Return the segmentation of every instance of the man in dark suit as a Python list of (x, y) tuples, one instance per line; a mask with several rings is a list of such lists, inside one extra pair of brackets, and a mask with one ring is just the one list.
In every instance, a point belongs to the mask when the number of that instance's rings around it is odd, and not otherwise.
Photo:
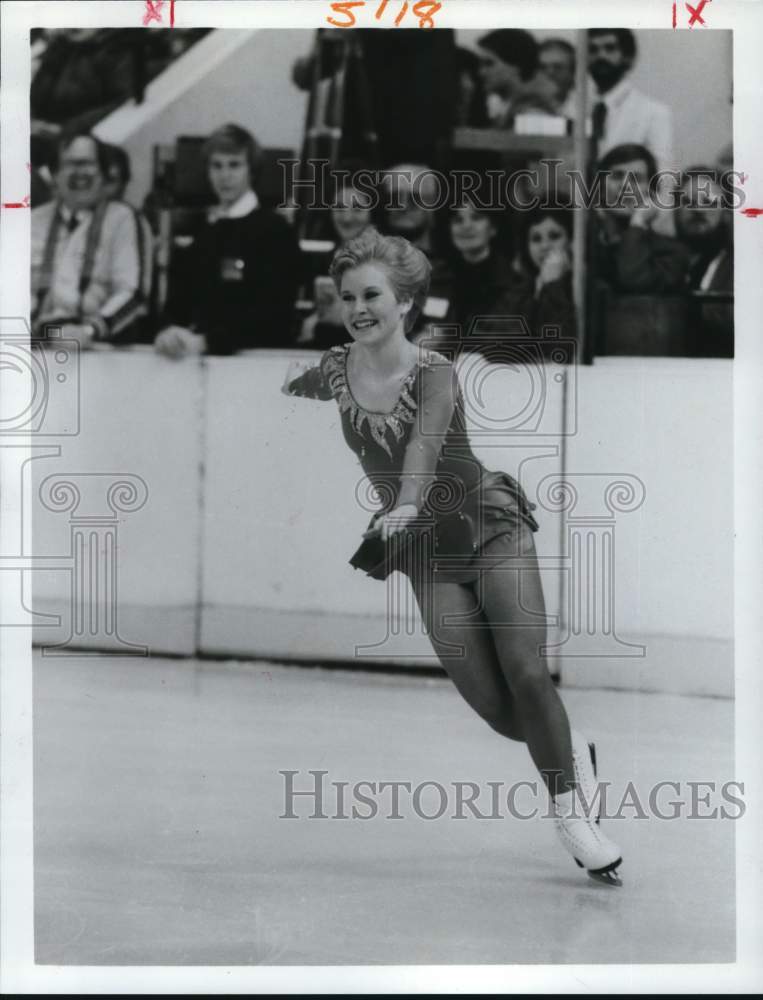
[(289, 346), (294, 341), (293, 314), (300, 269), (298, 244), (290, 225), (276, 213), (261, 207), (253, 187), (261, 159), (260, 148), (252, 135), (236, 125), (228, 125), (216, 131), (205, 144), (208, 177), (218, 200), (192, 238), (182, 266), (176, 269), (171, 279), (163, 326), (154, 343), (158, 352), (176, 358), (192, 353), (230, 354), (246, 348)]

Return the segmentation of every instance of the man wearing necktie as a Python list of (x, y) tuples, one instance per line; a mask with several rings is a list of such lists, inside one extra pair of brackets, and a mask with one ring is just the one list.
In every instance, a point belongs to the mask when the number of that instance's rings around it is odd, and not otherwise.
[(589, 72), (595, 88), (591, 103), (592, 134), (598, 159), (617, 146), (627, 144), (639, 144), (650, 150), (656, 161), (659, 171), (674, 168), (672, 116), (667, 106), (651, 98), (632, 85), (631, 74), (637, 52), (635, 35), (628, 29), (595, 28), (588, 31)]
[(128, 339), (146, 316), (151, 274), (151, 266), (135, 210), (125, 204), (108, 200), (104, 187), (106, 160), (104, 147), (91, 135), (83, 134), (61, 139), (54, 164), (55, 199), (32, 210), (32, 317), (34, 333), (43, 340), (52, 329), (60, 329), (63, 337), (76, 339), (84, 349), (98, 342), (115, 343)]

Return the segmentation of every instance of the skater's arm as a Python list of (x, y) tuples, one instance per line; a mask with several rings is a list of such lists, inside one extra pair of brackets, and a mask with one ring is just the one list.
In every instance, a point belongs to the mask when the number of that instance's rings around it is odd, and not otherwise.
[(323, 369), (323, 358), (318, 364), (310, 365), (304, 361), (298, 359), (291, 362), (287, 370), (281, 392), (286, 395), (327, 401), (332, 398), (332, 393)]
[(444, 441), (452, 420), (459, 390), (455, 368), (451, 362), (443, 358), (428, 363), (421, 369), (418, 405), (414, 426), (406, 449), (401, 478), (398, 506), (411, 504), (420, 510), (426, 498), (426, 493), (434, 480)]

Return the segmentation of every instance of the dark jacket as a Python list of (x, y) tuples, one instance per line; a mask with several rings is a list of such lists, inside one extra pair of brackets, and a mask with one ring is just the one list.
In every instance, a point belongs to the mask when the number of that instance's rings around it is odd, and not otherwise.
[(259, 208), (242, 217), (201, 223), (188, 249), (175, 254), (164, 321), (190, 327), (206, 335), (209, 354), (229, 354), (241, 349), (290, 346), (294, 340), (294, 311), (300, 267), (298, 245), (292, 229), (282, 217), (266, 209)]
[(511, 315), (519, 315), (526, 323), (536, 349), (544, 360), (560, 363), (572, 363), (578, 355), (578, 343), (577, 318), (572, 289), (572, 277), (569, 273), (560, 279), (543, 284), (540, 289), (536, 291), (536, 277), (532, 275), (518, 275), (507, 297), (507, 307)]
[(596, 277), (602, 279), (615, 291), (622, 293), (660, 293), (681, 292), (685, 290), (689, 264), (687, 251), (678, 240), (656, 233), (651, 230), (629, 225), (615, 240), (607, 240), (601, 227), (597, 234)]

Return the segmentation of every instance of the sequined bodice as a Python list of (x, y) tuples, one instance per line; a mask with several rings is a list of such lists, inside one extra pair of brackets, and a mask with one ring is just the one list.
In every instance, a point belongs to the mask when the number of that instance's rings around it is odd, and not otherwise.
[[(424, 353), (403, 381), (397, 402), (389, 413), (379, 413), (365, 409), (354, 399), (347, 375), (348, 344), (330, 349), (324, 359), (323, 372), (340, 410), (344, 437), (348, 445), (358, 456), (365, 473), (377, 487), (385, 486), (383, 500), (395, 498), (408, 446), (419, 447), (411, 438), (418, 425), (427, 416), (421, 390), (422, 378), (428, 366), (447, 363), (441, 355), (431, 351)], [(465, 425), (463, 401), (459, 390), (456, 403), (436, 467), (436, 478), (452, 480), (458, 476), (467, 492), (477, 484), (483, 468), (471, 450)]]

